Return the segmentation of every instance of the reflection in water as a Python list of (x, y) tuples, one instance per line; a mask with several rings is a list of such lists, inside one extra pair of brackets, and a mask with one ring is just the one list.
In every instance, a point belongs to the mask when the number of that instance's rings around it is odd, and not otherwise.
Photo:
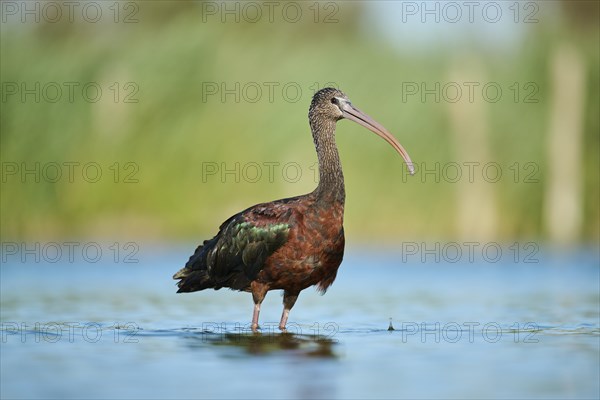
[[(189, 332), (181, 336), (185, 341), (187, 347), (206, 354), (206, 350), (216, 350), (220, 359), (246, 359), (246, 363), (235, 362), (235, 367), (229, 365), (228, 369), (241, 368), (246, 379), (244, 385), (251, 388), (254, 382), (268, 381), (271, 389), (276, 393), (285, 393), (285, 397), (309, 399), (338, 398), (340, 374), (339, 354), (335, 351), (337, 341), (321, 335), (305, 335), (289, 333), (251, 333), (246, 331), (230, 332), (220, 334), (205, 331)], [(261, 369), (255, 370), (256, 361), (261, 362)], [(250, 374), (257, 374), (253, 378)]]
[(335, 341), (324, 336), (318, 335), (300, 335), (289, 333), (265, 333), (229, 332), (220, 334), (218, 333), (204, 331), (190, 335), (185, 335), (184, 338), (190, 342), (186, 343), (192, 348), (205, 348), (207, 344), (218, 346), (228, 346), (234, 348), (239, 348), (252, 355), (262, 355), (273, 354), (282, 351), (300, 356), (322, 358), (332, 358), (334, 359), (338, 357), (334, 350)]

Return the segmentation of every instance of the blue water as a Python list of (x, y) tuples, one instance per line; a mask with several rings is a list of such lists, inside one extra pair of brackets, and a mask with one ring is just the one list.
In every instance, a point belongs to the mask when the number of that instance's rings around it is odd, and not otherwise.
[(122, 245), (119, 255), (102, 243), (103, 257), (84, 257), (76, 251), (71, 259), (42, 247), (37, 255), (14, 253), (13, 248), (4, 248), (1, 271), (1, 398), (468, 398), (599, 398), (600, 394), (600, 272), (597, 248), (561, 250), (540, 249), (533, 258), (515, 257), (505, 248), (506, 256), (496, 260), (462, 257), (453, 263), (450, 256), (408, 256), (399, 249), (362, 248), (348, 251), (335, 283), (323, 297), (312, 289), (304, 290), (290, 316), (289, 333), (281, 334), (276, 328), (281, 312), (281, 295), (270, 291), (261, 309), (261, 334), (249, 333), (252, 303), (250, 294), (224, 290), (176, 295), (171, 275), (185, 262), (193, 246), (142, 246), (131, 252)]

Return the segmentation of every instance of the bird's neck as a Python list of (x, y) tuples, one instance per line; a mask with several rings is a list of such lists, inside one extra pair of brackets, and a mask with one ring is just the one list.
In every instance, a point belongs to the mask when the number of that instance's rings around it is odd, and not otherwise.
[(318, 126), (311, 126), (319, 163), (319, 184), (313, 193), (316, 195), (319, 200), (327, 202), (337, 202), (343, 204), (345, 200), (345, 196), (344, 179), (339, 155), (335, 141), (335, 122), (318, 124)]

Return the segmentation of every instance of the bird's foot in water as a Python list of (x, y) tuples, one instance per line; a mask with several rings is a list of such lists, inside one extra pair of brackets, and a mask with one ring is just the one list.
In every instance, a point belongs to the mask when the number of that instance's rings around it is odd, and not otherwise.
[(279, 325), (279, 329), (283, 332), (281, 333), (285, 333), (287, 332), (286, 327), (288, 319), (289, 313), (291, 307), (288, 308), (286, 307), (283, 312), (282, 315)]
[(261, 328), (260, 327), (258, 324), (252, 324), (251, 327), (252, 332), (254, 333), (258, 333)]

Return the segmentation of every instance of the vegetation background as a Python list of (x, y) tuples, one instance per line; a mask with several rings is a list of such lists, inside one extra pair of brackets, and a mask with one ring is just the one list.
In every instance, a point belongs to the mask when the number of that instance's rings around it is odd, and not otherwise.
[[(199, 241), (215, 233), (220, 223), (232, 214), (256, 203), (309, 192), (315, 187), (316, 158), (306, 116), (312, 93), (325, 85), (335, 85), (347, 93), (353, 103), (387, 127), (408, 150), (419, 170), (410, 178), (399, 156), (386, 144), (357, 125), (343, 121), (338, 124), (337, 137), (347, 188), (346, 231), (350, 241), (396, 243), (401, 239), (472, 238), (506, 241), (526, 239), (563, 243), (598, 242), (600, 229), (599, 52), (598, 2), (594, 1), (514, 2), (521, 14), (513, 15), (510, 3), (502, 1), (503, 18), (497, 25), (484, 20), (448, 22), (450, 10), (440, 18), (407, 13), (406, 2), (296, 2), (303, 16), (283, 15), (284, 3), (278, 4), (270, 21), (265, 2), (142, 1), (102, 3), (102, 20), (92, 24), (77, 11), (72, 22), (63, 16), (59, 21), (22, 19), (4, 6), (1, 33), (1, 62), (2, 98), (0, 115), (2, 175), (0, 234), (3, 240), (46, 240), (88, 237), (170, 241)], [(571, 191), (576, 212), (547, 211), (558, 195)], [(570, 159), (557, 158), (552, 146), (575, 143)], [(556, 222), (572, 227), (566, 235), (557, 233)], [(477, 82), (472, 103), (468, 98), (468, 82)], [(488, 101), (496, 86), (503, 90), (497, 101)], [(240, 7), (229, 16), (221, 7)], [(488, 98), (481, 88), (492, 82)], [(469, 165), (474, 165), (472, 182), (468, 180)], [(572, 97), (561, 95), (561, 84)], [(562, 162), (569, 166), (561, 178)], [(457, 86), (463, 91), (455, 102)], [(68, 98), (70, 82), (74, 98)], [(93, 95), (99, 85), (102, 96)]]

